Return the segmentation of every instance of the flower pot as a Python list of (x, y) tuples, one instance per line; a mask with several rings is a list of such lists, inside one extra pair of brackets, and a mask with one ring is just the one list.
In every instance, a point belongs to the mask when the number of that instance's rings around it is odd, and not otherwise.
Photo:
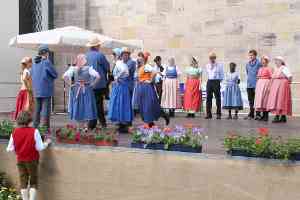
[(10, 136), (6, 135), (0, 135), (0, 139), (5, 140), (9, 140), (10, 138)]
[(250, 153), (245, 151), (245, 150), (236, 149), (232, 149), (226, 152), (232, 156), (236, 156), (251, 157), (257, 157), (255, 156)]
[(77, 144), (78, 142), (74, 139), (70, 139), (57, 137), (57, 141), (58, 143), (71, 144)]
[(298, 153), (292, 153), (290, 157), (290, 160), (296, 161), (300, 161), (300, 152), (296, 152)]
[(166, 150), (164, 148), (164, 144), (147, 144), (146, 147), (146, 149), (157, 150)]
[(131, 144), (131, 148), (135, 148), (144, 149), (146, 148), (145, 143), (136, 143), (132, 142)]
[(85, 145), (90, 145), (95, 143), (94, 137), (90, 136), (84, 136), (81, 138), (80, 139), (79, 143)]
[(170, 145), (168, 150), (171, 151), (185, 152), (194, 153), (202, 153), (202, 146), (201, 146), (197, 148), (192, 148), (194, 147), (178, 144), (174, 144), (176, 145)]
[(117, 142), (115, 141), (110, 142), (108, 141), (102, 140), (100, 141), (95, 141), (94, 145), (95, 144), (97, 146), (116, 146), (117, 144)]

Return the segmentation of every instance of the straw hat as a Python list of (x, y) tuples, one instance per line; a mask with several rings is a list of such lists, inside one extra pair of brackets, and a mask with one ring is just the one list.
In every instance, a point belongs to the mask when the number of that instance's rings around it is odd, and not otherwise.
[(92, 36), (94, 37), (91, 37), (86, 45), (88, 47), (95, 47), (101, 45), (101, 42), (97, 36)]

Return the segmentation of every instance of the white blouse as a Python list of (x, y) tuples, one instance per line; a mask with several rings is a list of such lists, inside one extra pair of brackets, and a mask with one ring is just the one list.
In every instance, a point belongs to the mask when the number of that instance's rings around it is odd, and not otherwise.
[[(71, 79), (74, 74), (77, 73), (77, 72), (79, 68), (76, 66), (70, 66), (68, 70), (64, 73), (63, 77), (66, 78), (66, 77), (70, 79)], [(85, 67), (89, 67), (89, 72), (90, 76), (97, 78), (100, 78), (100, 76), (98, 72), (91, 67), (87, 66)]]

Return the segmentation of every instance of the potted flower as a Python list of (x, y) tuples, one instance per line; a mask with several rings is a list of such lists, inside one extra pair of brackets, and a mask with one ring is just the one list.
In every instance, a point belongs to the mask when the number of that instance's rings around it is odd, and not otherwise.
[(0, 122), (0, 139), (4, 139), (8, 140), (10, 137), (10, 136), (12, 133), (15, 127), (13, 122), (9, 120), (4, 120)]
[(131, 147), (136, 148), (152, 149), (157, 150), (161, 150), (178, 151), (185, 152), (202, 153), (202, 143), (208, 137), (202, 135), (203, 129), (194, 127), (194, 129), (191, 124), (185, 127), (181, 126), (176, 126), (174, 129), (170, 128), (161, 129), (157, 127), (147, 128), (149, 127), (138, 127), (136, 131), (133, 133)]
[(76, 131), (76, 128), (72, 126), (68, 125), (67, 126), (59, 129), (56, 132), (57, 141), (61, 143), (74, 144), (78, 143), (80, 139), (80, 133)]
[(115, 136), (112, 132), (111, 134), (109, 129), (96, 129), (96, 131), (94, 137), (94, 144), (97, 146), (117, 146), (118, 143), (116, 139), (115, 140)]
[(236, 156), (256, 157), (265, 158), (279, 159), (290, 160), (300, 160), (300, 139), (294, 139), (284, 140), (280, 137), (275, 138), (270, 136), (268, 128), (258, 128), (258, 135), (254, 135), (254, 134), (243, 136), (236, 134), (230, 133), (224, 140), (224, 145), (229, 155)]

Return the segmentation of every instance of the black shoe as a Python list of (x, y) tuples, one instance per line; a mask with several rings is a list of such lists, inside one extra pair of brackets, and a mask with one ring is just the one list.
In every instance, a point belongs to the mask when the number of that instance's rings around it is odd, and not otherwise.
[(262, 117), (259, 115), (258, 114), (255, 118), (255, 120), (259, 120), (258, 121), (262, 120)]
[(216, 119), (220, 120), (221, 119), (221, 115), (217, 115)]
[(285, 123), (287, 122), (287, 119), (285, 115), (283, 115), (282, 117), (281, 115), (280, 122)]
[(212, 119), (212, 116), (210, 115), (208, 115), (204, 118), (207, 119)]
[(190, 116), (190, 118), (195, 118), (195, 114), (193, 113), (191, 113)]
[(230, 115), (225, 119), (231, 120), (232, 118), (232, 116)]
[(253, 116), (249, 115), (245, 117), (244, 120), (251, 120), (255, 117)]
[(171, 117), (171, 118), (175, 117), (175, 112), (174, 111), (170, 111), (169, 113), (169, 117)]
[(191, 118), (191, 114), (189, 112), (186, 116), (186, 118)]
[(279, 115), (276, 115), (273, 120), (272, 123), (279, 123), (280, 121)]
[(239, 119), (238, 118), (238, 115), (236, 113), (233, 118), (235, 120)]
[(168, 115), (164, 116), (164, 117), (166, 125), (167, 127), (169, 125), (170, 121), (170, 119)]

